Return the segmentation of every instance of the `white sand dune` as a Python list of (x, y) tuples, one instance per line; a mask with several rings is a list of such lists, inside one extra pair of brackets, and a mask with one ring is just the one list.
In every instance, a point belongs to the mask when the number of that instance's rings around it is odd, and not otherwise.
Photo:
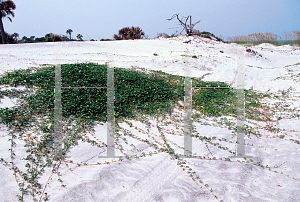
[[(247, 119), (245, 123), (252, 126), (259, 125), (260, 137), (245, 135), (245, 154), (254, 158), (224, 160), (233, 155), (227, 150), (236, 151), (236, 136), (232, 136), (232, 131), (224, 126), (217, 125), (213, 118), (200, 119), (192, 122), (199, 136), (216, 137), (213, 141), (226, 149), (203, 142), (197, 138), (193, 138), (193, 154), (207, 158), (185, 158), (181, 160), (172, 159), (167, 152), (154, 153), (155, 149), (147, 144), (127, 135), (128, 145), (120, 140), (126, 154), (130, 156), (147, 154), (143, 157), (122, 160), (97, 157), (106, 154), (106, 150), (81, 141), (71, 149), (65, 162), (60, 163), (59, 171), (65, 187), (59, 182), (56, 173), (49, 177), (52, 169), (46, 169), (39, 181), (47, 194), (50, 201), (122, 201), (126, 202), (141, 201), (228, 201), (286, 201), (293, 202), (300, 201), (300, 145), (289, 139), (300, 140), (300, 118), (291, 118), (292, 112), (280, 112), (276, 115), (283, 117), (279, 121), (266, 123)], [(56, 63), (57, 53), (61, 58), (61, 63), (66, 64), (88, 62), (103, 64), (107, 61), (107, 46), (114, 45), (114, 66), (128, 68), (135, 67), (150, 70), (161, 70), (167, 73), (184, 76), (189, 63), (193, 77), (203, 77), (203, 81), (222, 81), (236, 88), (237, 72), (237, 49), (240, 45), (217, 42), (208, 39), (181, 36), (177, 38), (124, 41), (66, 42), (0, 45), (1, 75), (8, 71)], [(245, 52), (245, 89), (252, 88), (258, 92), (271, 92), (281, 95), (279, 91), (287, 92), (288, 97), (265, 99), (265, 103), (272, 105), (280, 102), (285, 108), (299, 110), (299, 99), (300, 48), (288, 46), (277, 47), (269, 44), (262, 44), (251, 48), (254, 52)], [(171, 116), (157, 120), (148, 117), (152, 125), (148, 135), (146, 124), (136, 120), (128, 120), (135, 127), (130, 127), (127, 122), (120, 123), (122, 129), (130, 131), (134, 136), (143, 138), (150, 137), (163, 144), (161, 131), (165, 136), (175, 153), (183, 154), (183, 135), (181, 131), (184, 125), (184, 110), (178, 107)], [(13, 172), (3, 165), (0, 165), (0, 201), (17, 201), (18, 187)], [(10, 163), (10, 136), (6, 127), (1, 125), (0, 157)], [(22, 158), (26, 157), (26, 149), (22, 140), (16, 140), (17, 145), (15, 149), (16, 157), (14, 163), (25, 170), (25, 164)], [(97, 141), (106, 141), (106, 123), (102, 124), (95, 125), (95, 132), (86, 132), (86, 136)], [(13, 107), (17, 101), (5, 97), (1, 100), (0, 107)], [(280, 129), (278, 133), (267, 131), (267, 125)], [(230, 120), (236, 125), (236, 118), (224, 116)], [(198, 58), (184, 57), (180, 55), (196, 55)], [(24, 201), (31, 201), (32, 197), (27, 195)], [(123, 154), (116, 148), (116, 156)], [(187, 161), (181, 168), (179, 162)], [(264, 167), (254, 164), (259, 161)], [(191, 168), (192, 176), (186, 172)], [(192, 40), (188, 44), (182, 42)], [(172, 134), (171, 130), (178, 131)]]

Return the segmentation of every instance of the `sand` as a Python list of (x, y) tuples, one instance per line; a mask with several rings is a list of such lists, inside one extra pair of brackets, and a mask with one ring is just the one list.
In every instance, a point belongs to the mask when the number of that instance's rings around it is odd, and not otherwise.
[[(276, 112), (284, 118), (276, 122), (264, 123), (246, 119), (246, 125), (256, 124), (262, 126), (271, 125), (280, 129), (279, 133), (273, 133), (263, 128), (258, 129), (262, 136), (245, 136), (245, 154), (251, 156), (253, 161), (241, 159), (233, 159), (229, 161), (224, 159), (234, 155), (227, 151), (193, 138), (193, 154), (207, 158), (183, 158), (187, 162), (181, 167), (168, 153), (162, 152), (150, 156), (148, 152), (156, 150), (147, 144), (127, 136), (128, 145), (120, 140), (128, 156), (141, 155), (143, 151), (147, 156), (119, 161), (118, 159), (98, 158), (99, 155), (106, 155), (105, 149), (92, 146), (88, 143), (79, 141), (78, 145), (72, 148), (65, 162), (60, 163), (59, 171), (65, 187), (58, 181), (56, 173), (49, 178), (52, 171), (48, 168), (39, 180), (43, 189), (49, 179), (45, 191), (49, 197), (49, 201), (153, 201), (237, 201), (284, 201), (295, 202), (300, 200), (300, 174), (299, 169), (300, 145), (289, 139), (300, 140), (300, 118), (290, 118), (291, 113), (285, 112)], [(114, 59), (114, 66), (128, 68), (137, 67), (149, 70), (161, 70), (167, 73), (184, 76), (188, 61), (193, 77), (204, 77), (203, 81), (222, 81), (236, 87), (237, 73), (237, 49), (240, 45), (217, 42), (206, 39), (180, 36), (175, 38), (122, 41), (66, 42), (0, 45), (1, 74), (7, 71), (32, 67), (38, 67), (42, 64), (55, 64), (58, 52), (62, 63), (71, 63), (92, 62), (103, 64), (107, 61), (106, 51), (108, 45), (113, 45)], [(280, 103), (290, 105), (284, 109), (294, 109), (299, 110), (299, 93), (300, 51), (299, 47), (284, 46), (278, 47), (268, 44), (262, 44), (250, 48), (258, 54), (244, 50), (245, 77), (244, 81), (246, 90), (252, 88), (259, 92), (268, 92), (277, 93), (281, 90), (288, 93), (289, 98), (265, 99), (267, 104)], [(172, 116), (157, 120), (148, 118), (152, 125), (150, 129), (150, 136), (162, 143), (161, 134), (158, 129), (157, 124), (161, 128), (172, 148), (178, 153), (183, 154), (183, 135), (179, 133), (183, 128), (184, 109), (174, 109)], [(219, 126), (209, 118), (192, 122), (200, 136), (217, 137), (216, 142), (232, 151), (236, 151), (236, 137), (231, 136), (232, 131), (224, 126)], [(0, 165), (0, 195), (1, 201), (17, 201), (18, 187), (13, 172), (3, 165)], [(2, 124), (0, 134), (0, 157), (10, 163), (10, 145), (8, 132), (6, 127)], [(119, 125), (138, 137), (147, 138), (147, 129), (145, 124), (137, 120), (128, 120), (135, 127), (130, 127), (125, 121)], [(22, 140), (16, 140), (17, 146), (14, 150), (16, 154), (15, 165), (25, 170), (23, 157), (26, 157), (26, 149)], [(94, 134), (86, 132), (87, 136), (94, 140), (106, 141), (106, 123), (96, 125)], [(11, 107), (16, 104), (16, 100), (5, 97), (1, 100), (0, 107)], [(200, 178), (190, 177), (186, 170), (190, 168)], [(198, 59), (181, 57), (184, 55), (197, 55)], [(231, 120), (236, 124), (236, 120), (232, 117), (225, 117)], [(33, 197), (27, 196), (25, 201), (31, 201)], [(254, 164), (259, 161), (264, 167)], [(182, 43), (190, 39), (192, 43)], [(116, 150), (116, 155), (121, 155), (120, 151)], [(106, 164), (97, 165), (97, 163), (110, 162)], [(278, 136), (285, 134), (284, 139)], [(177, 131), (173, 136), (172, 130)], [(168, 126), (165, 122), (172, 122)], [(25, 88), (20, 85), (16, 88)]]

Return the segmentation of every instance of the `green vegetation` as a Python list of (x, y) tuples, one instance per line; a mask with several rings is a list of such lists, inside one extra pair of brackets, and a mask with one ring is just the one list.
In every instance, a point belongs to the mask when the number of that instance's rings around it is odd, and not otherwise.
[[(142, 72), (119, 68), (115, 68), (115, 119), (133, 118), (136, 112), (155, 116), (168, 113), (169, 115), (173, 108), (179, 100), (184, 101), (184, 77), (172, 75), (159, 71), (153, 71), (149, 75)], [(26, 92), (33, 92), (34, 87), (38, 86), (38, 90), (30, 95), (21, 95), (22, 91), (16, 92), (12, 95), (17, 96), (21, 99), (20, 106), (9, 108), (0, 109), (1, 123), (5, 123), (9, 126), (14, 126), (20, 130), (24, 127), (28, 127), (36, 115), (41, 116), (48, 116), (53, 123), (54, 117), (54, 93), (53, 89), (54, 85), (54, 66), (39, 68), (32, 68), (24, 70), (19, 70), (7, 73), (0, 78), (0, 84), (7, 84), (11, 86), (24, 85), (28, 88)], [(199, 110), (205, 116), (211, 116), (218, 117), (224, 115), (229, 115), (236, 116), (236, 91), (226, 84), (222, 82), (205, 82), (198, 78), (193, 78), (193, 87), (205, 87), (193, 93), (193, 108)], [(102, 121), (106, 121), (106, 88), (100, 89), (62, 89), (62, 110), (63, 118), (73, 117), (93, 121), (97, 120)], [(84, 64), (62, 64), (62, 87), (87, 86), (106, 86), (107, 67), (103, 65), (98, 65), (90, 63)], [(260, 104), (259, 99), (271, 95), (266, 95), (255, 93), (251, 90), (245, 90), (246, 100), (246, 117), (254, 119), (260, 119), (257, 113), (253, 113)], [(2, 95), (14, 92), (7, 90), (1, 92)], [(48, 130), (53, 132), (53, 125)]]
[[(152, 73), (148, 74), (142, 72), (119, 68), (115, 68), (115, 114), (116, 118), (122, 118), (134, 117), (134, 112), (136, 111), (153, 116), (157, 115), (158, 111), (162, 113), (171, 113), (173, 107), (179, 100), (184, 101), (184, 77), (172, 75), (159, 71), (152, 71)], [(7, 84), (11, 86), (23, 85), (31, 91), (38, 85), (37, 92), (28, 96), (22, 95), (20, 90), (12, 95), (21, 97), (21, 105), (17, 107), (0, 109), (1, 119), (3, 123), (25, 126), (32, 121), (33, 114), (42, 116), (47, 115), (53, 120), (54, 104), (54, 66), (26, 69), (7, 73), (0, 78), (0, 84)], [(64, 119), (71, 116), (92, 120), (98, 120), (105, 121), (106, 117), (106, 88), (100, 89), (62, 89), (62, 111)], [(198, 78), (193, 78), (193, 87), (207, 87), (196, 91), (193, 95), (193, 108), (204, 112), (204, 115), (209, 116), (235, 115), (236, 92), (225, 83), (221, 82), (205, 82)], [(107, 66), (90, 63), (84, 63), (82, 64), (64, 64), (61, 66), (62, 70), (62, 87), (86, 86), (106, 86)], [(246, 110), (251, 108), (259, 106), (259, 99), (269, 95), (261, 95), (250, 90), (245, 90), (246, 96)], [(1, 95), (8, 94), (9, 90), (1, 91)], [(249, 112), (246, 116), (252, 117), (256, 115)], [(24, 117), (18, 120), (18, 116)]]
[[(178, 92), (173, 92), (166, 81), (156, 79), (140, 73), (123, 69), (115, 69), (115, 81), (116, 98), (115, 105), (117, 118), (121, 116), (127, 117), (132, 115), (132, 111), (142, 109), (154, 115), (158, 106), (165, 110), (168, 109), (170, 112), (169, 100), (175, 101), (175, 97), (180, 96)], [(27, 87), (39, 86), (38, 93), (31, 95), (24, 99), (23, 105), (23, 109), (33, 109), (37, 114), (42, 115), (47, 111), (53, 114), (54, 104), (54, 94), (53, 89), (54, 83), (54, 79), (53, 75), (54, 67), (46, 67), (37, 70), (34, 74), (29, 72), (33, 69), (20, 70), (10, 73), (0, 79), (1, 84), (8, 84), (13, 86), (24, 85)], [(72, 114), (87, 119), (91, 118), (94, 119), (105, 120), (106, 102), (106, 88), (101, 89), (64, 89), (62, 93), (63, 116), (66, 117)], [(106, 66), (100, 66), (93, 64), (76, 64), (74, 65), (62, 65), (62, 86), (106, 86), (106, 79), (107, 71)], [(4, 116), (3, 120), (11, 122), (15, 118)], [(23, 117), (29, 116), (28, 112), (24, 112)]]
[(197, 58), (197, 56), (196, 55), (190, 56), (184, 55), (182, 55), (180, 56), (187, 57)]
[[(251, 45), (259, 45), (263, 43), (267, 43), (277, 46), (289, 45), (294, 46), (298, 46), (299, 48), (300, 44), (300, 41), (296, 40), (288, 40), (286, 41), (279, 42), (277, 41), (259, 41), (251, 42)], [(229, 43), (246, 44), (250, 43), (249, 42), (237, 41), (233, 41), (231, 42), (226, 42)]]
[[(25, 194), (32, 194), (34, 198), (40, 195), (47, 201), (47, 197), (41, 189), (41, 185), (38, 180), (46, 169), (51, 169), (53, 174), (57, 174), (58, 179), (62, 186), (66, 186), (61, 179), (58, 170), (62, 160), (53, 155), (54, 113), (54, 93), (53, 89), (55, 85), (54, 74), (55, 67), (50, 65), (44, 67), (8, 72), (0, 77), (0, 85), (6, 84), (13, 86), (25, 85), (26, 90), (10, 90), (0, 91), (0, 97), (7, 96), (20, 98), (20, 102), (14, 107), (0, 109), (0, 123), (4, 124), (10, 129), (11, 155), (11, 160), (0, 159), (1, 164), (13, 170), (21, 193), (18, 197), (21, 202)], [(172, 116), (172, 110), (176, 105), (182, 108), (177, 101), (184, 101), (184, 77), (168, 74), (161, 71), (152, 71), (148, 74), (141, 71), (119, 68), (115, 68), (115, 109), (116, 125), (115, 142), (124, 156), (120, 161), (155, 155), (162, 152), (170, 153), (171, 159), (178, 159), (178, 163), (193, 180), (205, 185), (189, 166), (185, 166), (186, 160), (182, 160), (171, 145), (171, 143), (179, 148), (184, 148), (170, 141), (160, 126), (156, 126), (164, 142), (158, 141), (150, 137), (143, 139), (120, 127), (119, 123), (126, 123), (131, 127), (135, 127), (139, 132), (146, 133), (132, 124), (129, 120), (136, 119), (145, 124), (149, 134), (150, 123), (145, 116), (164, 117), (168, 114)], [(83, 132), (92, 130), (96, 122), (106, 122), (106, 88), (100, 89), (62, 89), (62, 98), (63, 132), (64, 136), (63, 145), (63, 154), (67, 154), (72, 146), (78, 145), (78, 141), (87, 142), (94, 146), (105, 147), (106, 143), (90, 140)], [(193, 87), (202, 87), (193, 92), (192, 107), (199, 112), (192, 116), (193, 121), (199, 122), (205, 125), (211, 125), (206, 122), (201, 122), (200, 118), (220, 117), (226, 115), (236, 117), (236, 90), (222, 82), (202, 82), (201, 78), (193, 78)], [(107, 66), (90, 63), (80, 64), (62, 64), (62, 87), (77, 87), (106, 86)], [(270, 108), (260, 103), (260, 99), (272, 96), (268, 94), (259, 94), (250, 89), (245, 91), (246, 109), (246, 118), (264, 121), (270, 120), (267, 112)], [(131, 156), (124, 154), (123, 147), (119, 142), (122, 138), (128, 146), (135, 146), (127, 142), (127, 138), (146, 143), (155, 150), (145, 154)], [(15, 140), (16, 138), (24, 140), (28, 155), (25, 159), (25, 170), (14, 163), (15, 154), (12, 149), (17, 146)], [(201, 141), (234, 154), (230, 148), (222, 146), (219, 142), (234, 143), (223, 138), (222, 140), (215, 137), (200, 136), (194, 128), (192, 137)], [(220, 125), (226, 125), (232, 132), (234, 138), (237, 128), (234, 123), (223, 117), (220, 121), (214, 120)], [(245, 132), (249, 135), (261, 136), (258, 129), (246, 126)], [(177, 130), (179, 121), (173, 116), (169, 122), (163, 125), (175, 124)], [(200, 159), (215, 160), (223, 160), (221, 159), (200, 156)], [(263, 117), (258, 108), (264, 108)], [(80, 166), (86, 166), (89, 164), (82, 164), (76, 163)], [(279, 131), (271, 127), (270, 131)], [(36, 131), (28, 134), (29, 130)], [(88, 165), (102, 165), (100, 163)], [(171, 134), (175, 135), (174, 130)]]
[[(70, 37), (68, 37), (64, 35), (62, 36), (57, 34), (51, 33), (46, 34), (44, 37), (40, 37), (30, 36), (29, 38), (25, 36), (23, 36), (21, 40), (17, 40), (17, 39), (19, 36), (18, 32), (11, 35), (10, 35), (6, 33), (8, 37), (8, 42), (9, 44), (22, 43), (33, 43), (44, 42), (48, 42), (67, 41), (78, 41), (76, 40), (71, 38), (71, 31), (72, 32), (74, 32), (70, 29), (69, 29), (65, 32), (70, 35)], [(78, 34), (77, 37), (79, 41), (82, 41), (82, 37), (84, 37), (80, 34)]]
[(74, 39), (70, 39), (66, 36), (63, 36), (51, 33), (46, 34), (44, 37), (36, 38), (34, 37), (36, 36), (32, 36), (29, 38), (25, 36), (23, 36), (21, 40), (18, 41), (18, 43), (33, 43), (44, 42), (48, 42), (65, 41), (78, 41)]
[(210, 35), (206, 34), (202, 37), (211, 39)]

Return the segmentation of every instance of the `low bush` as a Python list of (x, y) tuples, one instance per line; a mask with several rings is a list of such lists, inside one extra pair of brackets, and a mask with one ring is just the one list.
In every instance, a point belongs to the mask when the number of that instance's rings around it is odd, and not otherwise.
[[(9, 34), (6, 32), (5, 31), (5, 35), (7, 38), (7, 44), (16, 44), (17, 42), (18, 41), (14, 39), (13, 35)], [(2, 36), (1, 38), (2, 34), (1, 36), (1, 30), (0, 32), (0, 44), (2, 44)]]
[(120, 30), (119, 31), (119, 35), (116, 35), (115, 33), (114, 38), (116, 40), (120, 40), (137, 39), (142, 39), (142, 38), (144, 35), (144, 33), (141, 28), (132, 26), (131, 28), (127, 27), (125, 27)]
[(47, 34), (45, 36), (45, 42), (52, 42), (59, 41), (63, 41), (63, 40), (62, 36), (51, 33)]
[(34, 42), (45, 42), (45, 37), (41, 37), (39, 38), (35, 38)]
[(211, 39), (211, 37), (207, 34), (203, 35), (204, 38), (208, 38)]
[(64, 41), (77, 41), (73, 39), (71, 39), (71, 40), (65, 36), (61, 36), (56, 34), (50, 33), (48, 34), (47, 34), (43, 37), (37, 38), (33, 37), (33, 36), (29, 38), (25, 36), (21, 39), (23, 40), (19, 40), (20, 43), (32, 43), (43, 42), (47, 42)]

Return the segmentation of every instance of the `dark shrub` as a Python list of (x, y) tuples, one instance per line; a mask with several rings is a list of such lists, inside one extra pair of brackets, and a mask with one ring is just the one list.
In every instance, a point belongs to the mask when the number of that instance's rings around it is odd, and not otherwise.
[(209, 32), (203, 31), (205, 32), (201, 32), (200, 35), (202, 37), (212, 39), (218, 41), (223, 41), (221, 38), (217, 37), (213, 34)]
[(64, 35), (62, 37), (63, 41), (69, 41), (70, 40), (69, 37), (68, 37)]
[[(5, 36), (7, 37), (7, 44), (16, 44), (17, 42), (17, 40), (15, 40), (12, 34), (7, 34), (9, 33), (5, 32)], [(2, 44), (1, 30), (0, 33), (0, 43)]]
[(63, 41), (63, 40), (62, 36), (51, 33), (47, 34), (45, 36), (45, 42), (52, 42), (59, 41)]
[(45, 38), (43, 37), (39, 37), (41, 38), (37, 38), (36, 37), (35, 42), (45, 42)]
[(119, 40), (137, 39), (142, 39), (142, 36), (144, 36), (144, 32), (138, 27), (136, 27), (136, 28), (132, 26), (132, 28), (127, 27), (123, 28), (120, 30), (119, 31), (119, 35), (114, 34), (114, 39)]

